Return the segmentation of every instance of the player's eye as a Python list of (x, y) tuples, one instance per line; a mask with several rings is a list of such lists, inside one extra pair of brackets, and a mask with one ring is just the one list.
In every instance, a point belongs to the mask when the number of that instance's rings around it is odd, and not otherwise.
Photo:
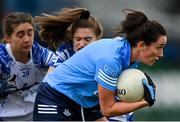
[(15, 35), (19, 38), (23, 38), (23, 37), (25, 33), (24, 31), (20, 31)]
[(33, 32), (33, 30), (31, 28), (30, 30), (28, 30), (27, 34), (29, 35), (27, 36), (32, 36)]
[(84, 41), (85, 39), (87, 42), (91, 41), (93, 37), (89, 37), (91, 36), (87, 37), (84, 37)]
[(77, 37), (73, 39), (75, 40), (73, 41), (77, 41), (77, 42), (81, 40), (82, 39)]

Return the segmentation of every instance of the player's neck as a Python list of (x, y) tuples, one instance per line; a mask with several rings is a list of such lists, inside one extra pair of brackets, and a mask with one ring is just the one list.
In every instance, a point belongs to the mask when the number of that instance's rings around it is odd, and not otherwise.
[(24, 52), (17, 50), (16, 50), (10, 46), (10, 47), (12, 54), (14, 57), (16, 61), (26, 64), (28, 61), (29, 63), (30, 57), (30, 52), (29, 51), (25, 52)]
[(138, 58), (138, 52), (137, 48), (131, 48), (131, 57), (130, 62), (136, 62)]
[(21, 62), (25, 64), (28, 62), (29, 62), (30, 58), (30, 57), (29, 53), (25, 55), (23, 52), (23, 54), (17, 53), (15, 54), (13, 54), (16, 60), (16, 61)]

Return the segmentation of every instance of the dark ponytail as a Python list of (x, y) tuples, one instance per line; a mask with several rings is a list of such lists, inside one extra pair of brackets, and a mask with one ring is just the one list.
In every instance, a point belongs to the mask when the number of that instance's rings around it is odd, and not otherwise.
[(123, 9), (123, 11), (122, 11), (126, 16), (125, 20), (121, 22), (121, 26), (119, 30), (117, 32), (118, 36), (119, 34), (123, 34), (128, 41), (130, 42), (131, 46), (136, 46), (137, 42), (141, 40), (142, 41), (144, 41), (146, 45), (150, 45), (151, 43), (156, 42), (161, 35), (166, 35), (166, 32), (162, 25), (155, 21), (151, 20), (149, 20), (147, 16), (143, 13), (138, 11), (127, 9)]
[(90, 16), (90, 12), (87, 10), (83, 11), (82, 10), (80, 17), (80, 19), (88, 19)]
[(123, 12), (126, 16), (126, 18), (122, 23), (122, 33), (129, 33), (133, 31), (138, 27), (142, 25), (144, 23), (148, 21), (148, 18), (141, 12), (136, 11), (128, 9), (123, 9), (122, 13)]

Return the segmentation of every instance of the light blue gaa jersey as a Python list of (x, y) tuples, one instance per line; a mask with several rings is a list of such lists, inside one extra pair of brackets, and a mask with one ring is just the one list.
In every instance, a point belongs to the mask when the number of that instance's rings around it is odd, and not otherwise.
[(0, 118), (12, 118), (12, 116), (15, 120), (19, 120), (18, 118), (28, 115), (33, 112), (33, 105), (38, 85), (39, 84), (35, 85), (36, 82), (41, 82), (44, 77), (46, 72), (43, 70), (47, 70), (48, 67), (54, 65), (54, 60), (57, 60), (57, 56), (51, 51), (47, 49), (42, 47), (38, 44), (35, 41), (30, 52), (30, 60), (26, 64), (16, 61), (15, 57), (14, 57), (9, 44), (1, 44), (0, 47), (0, 78), (3, 79), (7, 79), (14, 75), (16, 75), (16, 77), (15, 81), (11, 81), (12, 84), (19, 89), (24, 88), (30, 88), (23, 91), (19, 91), (12, 94), (9, 94), (7, 98), (3, 99), (0, 99)]
[(117, 87), (117, 79), (122, 70), (127, 69), (130, 65), (130, 60), (131, 50), (130, 43), (125, 39), (123, 39), (119, 37), (112, 39), (104, 39), (97, 41), (93, 42), (82, 49), (76, 53), (70, 58), (64, 62), (59, 65), (51, 72), (44, 78), (43, 82), (47, 82), (51, 87), (64, 94), (84, 107), (92, 107), (98, 104), (99, 102), (97, 94), (98, 89), (97, 91), (98, 84), (109, 90), (116, 91)]

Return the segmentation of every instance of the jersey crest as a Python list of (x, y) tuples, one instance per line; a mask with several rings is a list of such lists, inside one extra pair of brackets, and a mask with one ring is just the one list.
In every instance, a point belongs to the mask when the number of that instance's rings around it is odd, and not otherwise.
[(117, 71), (116, 71), (108, 66), (106, 64), (104, 67), (104, 72), (113, 77), (117, 77), (118, 75)]

